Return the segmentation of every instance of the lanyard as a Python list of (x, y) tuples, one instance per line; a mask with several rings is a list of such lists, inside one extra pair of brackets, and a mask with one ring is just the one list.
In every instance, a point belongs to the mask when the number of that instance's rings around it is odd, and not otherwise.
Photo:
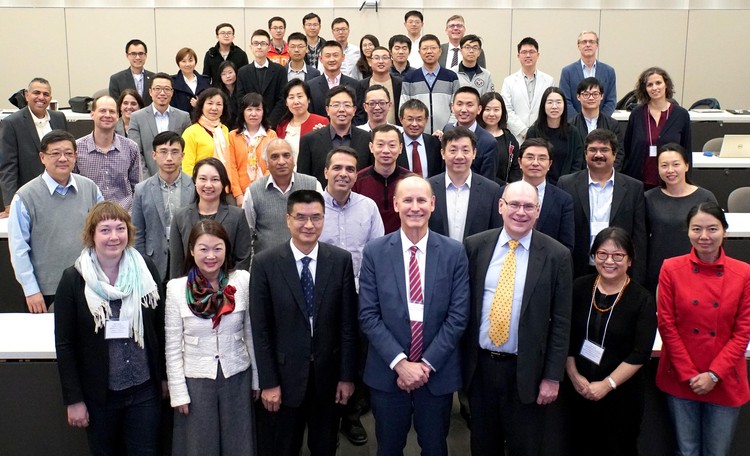
[[(646, 116), (646, 120), (648, 132), (648, 136), (649, 146), (655, 146), (652, 142), (652, 137), (650, 121), (650, 110), (648, 109), (648, 105), (647, 103), (646, 108), (647, 108), (645, 112)], [(671, 105), (667, 110), (666, 117), (664, 120), (664, 122), (668, 121), (670, 110)]]
[[(623, 291), (630, 281), (629, 276), (617, 294), (614, 302), (610, 310), (605, 326), (604, 332), (602, 337), (601, 346), (604, 347), (604, 342), (605, 340), (609, 322), (616, 306), (620, 299)], [(589, 337), (589, 327), (591, 314), (591, 310), (595, 304), (595, 294), (600, 277), (597, 276), (592, 292), (591, 304), (589, 310), (586, 327), (586, 340), (590, 340)]]

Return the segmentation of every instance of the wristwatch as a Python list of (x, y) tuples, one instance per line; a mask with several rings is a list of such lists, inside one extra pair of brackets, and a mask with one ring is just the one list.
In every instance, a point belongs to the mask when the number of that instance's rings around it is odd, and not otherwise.
[(719, 381), (719, 377), (713, 372), (712, 371), (708, 371), (708, 375), (709, 375), (713, 383), (717, 383)]

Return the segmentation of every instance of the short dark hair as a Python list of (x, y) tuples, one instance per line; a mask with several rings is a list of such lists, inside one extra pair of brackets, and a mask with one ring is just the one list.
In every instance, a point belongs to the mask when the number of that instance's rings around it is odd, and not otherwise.
[(576, 94), (579, 95), (586, 90), (590, 90), (595, 87), (603, 94), (603, 88), (600, 81), (594, 77), (587, 77), (580, 81), (578, 85), (576, 90)]
[(35, 77), (30, 81), (28, 85), (29, 87), (34, 83), (38, 83), (46, 85), (49, 87), (51, 87), (51, 86), (48, 80), (44, 78), (40, 77)]
[(221, 23), (215, 27), (215, 34), (218, 35), (221, 28), (228, 27), (232, 29), (232, 33), (235, 33), (235, 29), (232, 24), (228, 23)]
[(370, 142), (374, 141), (376, 134), (381, 133), (396, 132), (399, 140), (399, 144), (403, 144), (403, 138), (401, 133), (396, 126), (389, 124), (384, 124), (376, 127), (371, 131), (371, 137)]
[(335, 47), (342, 51), (343, 53), (343, 48), (341, 44), (338, 42), (334, 40), (329, 40), (324, 42), (321, 48), (321, 50), (327, 47)]
[(44, 135), (41, 141), (41, 152), (46, 152), (50, 144), (59, 142), (64, 141), (69, 141), (72, 145), (73, 150), (76, 151), (77, 149), (76, 138), (70, 133), (64, 130), (55, 129)]
[(396, 34), (391, 37), (388, 42), (388, 48), (391, 50), (396, 43), (401, 43), (406, 44), (410, 52), (412, 47), (412, 43), (410, 39), (405, 35), (401, 34)]
[[(236, 131), (239, 136), (243, 135), (244, 125), (245, 127), (244, 112), (247, 107), (257, 107), (264, 108), (262, 95), (252, 92), (244, 95), (240, 101), (239, 108), (236, 116), (235, 123), (238, 127)], [(270, 128), (270, 124), (267, 119), (268, 114), (263, 109), (263, 115), (261, 119), (261, 126), (268, 131)]]
[(419, 110), (423, 112), (427, 118), (429, 115), (429, 109), (425, 103), (420, 100), (416, 98), (411, 98), (405, 102), (400, 105), (399, 112), (399, 119), (403, 118), (405, 110), (409, 109), (412, 110)]
[(168, 74), (164, 72), (156, 72), (151, 78), (151, 84), (149, 85), (153, 85), (153, 81), (156, 79), (164, 79), (169, 81), (170, 83), (170, 87), (172, 87), (173, 83), (171, 75)]
[(255, 36), (263, 36), (269, 40), (270, 42), (271, 38), (270, 35), (268, 31), (264, 29), (256, 29), (251, 35), (251, 39)]
[(347, 146), (338, 146), (333, 149), (327, 154), (325, 162), (325, 169), (329, 168), (333, 155), (340, 153), (348, 155), (354, 157), (357, 162), (359, 158), (356, 151), (352, 148)]
[(534, 47), (537, 51), (539, 50), (539, 46), (538, 41), (531, 37), (525, 37), (518, 43), (517, 48), (517, 52), (520, 53), (521, 49), (522, 46), (526, 45), (530, 45)]
[(410, 17), (414, 16), (419, 18), (421, 20), (420, 21), (424, 22), (424, 18), (423, 14), (419, 11), (415, 10), (410, 10), (405, 14), (404, 19), (405, 23), (409, 18)]
[(129, 47), (134, 46), (139, 46), (139, 45), (144, 47), (144, 52), (148, 53), (147, 45), (141, 40), (139, 39), (132, 39), (126, 43), (125, 51), (128, 53)]
[(607, 129), (601, 128), (597, 128), (591, 132), (587, 135), (584, 141), (584, 147), (587, 148), (591, 144), (595, 142), (608, 143), (614, 154), (616, 154), (618, 146), (618, 139), (615, 133)]
[(306, 36), (303, 33), (299, 32), (292, 32), (288, 37), (286, 42), (290, 42), (294, 40), (307, 42), (307, 40)]
[(174, 131), (166, 130), (156, 135), (153, 140), (152, 145), (154, 151), (158, 146), (166, 144), (167, 145), (179, 143), (182, 150), (184, 150), (185, 142), (181, 135)]
[(474, 34), (467, 34), (469, 35), (465, 35), (460, 41), (459, 44), (461, 47), (468, 42), (477, 42), (479, 45), (480, 51), (482, 47), (482, 41), (480, 37)]
[(689, 229), (691, 219), (700, 212), (702, 212), (712, 216), (717, 219), (725, 230), (727, 230), (729, 226), (722, 208), (715, 202), (702, 202), (692, 207), (689, 211), (687, 215), (686, 221), (688, 229)]
[(122, 116), (121, 107), (122, 103), (123, 103), (126, 96), (132, 96), (136, 101), (141, 110), (145, 105), (143, 99), (139, 93), (135, 89), (131, 88), (126, 88), (121, 92), (119, 97), (116, 102), (117, 108), (118, 116)]
[(452, 98), (451, 103), (453, 103), (455, 99), (456, 95), (463, 93), (468, 93), (476, 96), (477, 102), (479, 104), (481, 104), (481, 100), (480, 95), (477, 89), (471, 86), (460, 86), (455, 92)]
[(287, 83), (284, 88), (282, 94), (282, 102), (284, 103), (285, 109), (284, 113), (279, 121), (279, 124), (283, 123), (284, 121), (292, 119), (293, 115), (286, 105), (286, 99), (288, 98), (289, 94), (294, 87), (301, 86), (309, 102), (311, 98), (311, 92), (309, 86), (302, 80), (295, 78)]
[(227, 274), (234, 268), (234, 263), (232, 259), (232, 245), (228, 234), (222, 224), (214, 220), (208, 219), (196, 222), (191, 229), (188, 239), (188, 253), (185, 257), (184, 269), (183, 273), (187, 274), (190, 269), (196, 265), (192, 252), (199, 237), (205, 234), (214, 236), (222, 240), (225, 244), (225, 255), (224, 262), (221, 267), (222, 271)]
[(432, 34), (425, 34), (420, 38), (419, 42), (419, 46), (421, 49), (421, 46), (424, 42), (429, 41), (435, 41), (439, 47), (441, 43), (439, 39), (436, 35)]
[(302, 25), (304, 26), (306, 21), (312, 20), (313, 19), (317, 19), (318, 23), (321, 24), (321, 17), (316, 14), (312, 12), (310, 12), (303, 17), (302, 21)]
[(287, 25), (286, 22), (284, 18), (279, 16), (274, 16), (268, 20), (268, 27), (271, 28), (272, 24), (272, 23), (277, 21), (282, 22), (282, 23), (285, 29)]
[[(391, 54), (391, 50), (383, 46), (378, 45), (374, 47), (372, 52), (374, 53), (374, 52), (379, 50), (383, 51), (387, 51), (389, 55), (390, 58)], [(363, 39), (365, 38), (364, 36)]]
[(604, 243), (609, 240), (612, 240), (617, 247), (624, 250), (631, 262), (635, 260), (635, 251), (631, 237), (625, 229), (618, 227), (607, 227), (598, 233), (594, 239), (589, 252), (591, 256), (594, 256)]
[(353, 103), (356, 103), (356, 97), (354, 91), (348, 86), (342, 84), (329, 89), (326, 95), (325, 102), (325, 106), (329, 105), (331, 99), (335, 96), (341, 93), (347, 93), (351, 98)]
[(366, 99), (367, 94), (374, 91), (381, 90), (385, 92), (387, 96), (388, 101), (390, 102), (391, 100), (391, 95), (387, 88), (385, 86), (378, 84), (372, 84), (365, 90), (364, 97)]
[(348, 27), (350, 26), (349, 22), (344, 18), (342, 17), (338, 17), (332, 20), (331, 27), (332, 29), (336, 24), (341, 23), (345, 23), (347, 26)]
[(535, 138), (527, 138), (520, 146), (518, 155), (519, 159), (523, 158), (524, 152), (530, 147), (541, 147), (546, 149), (548, 153), (549, 158), (552, 159), (551, 153), (553, 146), (551, 142), (546, 139), (539, 137)]
[(665, 94), (667, 99), (672, 99), (674, 94), (674, 85), (673, 81), (667, 72), (663, 69), (659, 67), (650, 67), (642, 72), (639, 77), (635, 87), (635, 94), (639, 103), (644, 104), (650, 100), (650, 97), (646, 88), (647, 81), (649, 77), (655, 74), (662, 76), (666, 87), (666, 91)]
[(486, 123), (483, 119), (483, 113), (489, 102), (496, 100), (500, 102), (502, 111), (498, 124), (498, 127), (502, 129), (507, 128), (507, 120), (508, 116), (505, 102), (501, 94), (494, 92), (487, 92), (480, 97), (480, 104), (482, 108), (482, 111), (478, 117), (477, 115), (477, 123), (484, 128), (486, 127)]
[[(214, 167), (219, 175), (222, 188), (220, 198), (221, 204), (226, 204), (225, 198), (228, 194), (227, 188), (231, 185), (226, 168), (222, 162), (218, 159), (213, 157), (210, 157), (199, 160), (194, 166), (192, 175), (192, 179), (195, 184), (199, 170), (204, 166), (210, 166)], [(200, 199), (196, 186), (193, 202), (197, 205)]]
[(288, 215), (292, 214), (293, 209), (295, 204), (306, 204), (319, 203), (325, 209), (325, 202), (323, 196), (315, 190), (298, 190), (291, 193), (288, 198), (287, 201), (286, 211)]
[(198, 99), (194, 108), (191, 114), (191, 119), (193, 123), (197, 123), (202, 114), (202, 110), (205, 103), (208, 99), (218, 95), (222, 97), (223, 103), (223, 110), (220, 119), (221, 123), (225, 124), (229, 114), (228, 98), (225, 93), (218, 88), (214, 87), (211, 87), (204, 90), (198, 95)]
[(476, 147), (476, 135), (470, 130), (462, 126), (457, 126), (445, 132), (441, 140), (441, 147), (444, 151), (450, 142), (455, 141), (462, 138), (469, 138), (473, 149), (477, 148)]
[(198, 60), (196, 52), (193, 49), (186, 47), (180, 49), (177, 53), (175, 57), (176, 64), (179, 66), (180, 61), (187, 57), (188, 56), (192, 56), (196, 63), (196, 65)]
[[(674, 142), (672, 142), (659, 146), (657, 153), (657, 167), (659, 158), (663, 153), (668, 152), (677, 152), (681, 156), (683, 161), (686, 165), (690, 165), (690, 156), (684, 147), (679, 144)], [(661, 188), (666, 188), (666, 184), (660, 177), (659, 184)], [(692, 183), (687, 173), (685, 176), (685, 180), (688, 184), (692, 184)]]

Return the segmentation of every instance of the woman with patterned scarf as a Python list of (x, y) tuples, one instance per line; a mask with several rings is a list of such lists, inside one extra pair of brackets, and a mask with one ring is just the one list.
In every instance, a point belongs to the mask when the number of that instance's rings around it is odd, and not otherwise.
[(233, 270), (229, 237), (222, 225), (212, 220), (203, 220), (195, 224), (189, 236), (188, 275), (171, 280), (167, 287), (166, 322), (166, 353), (167, 371), (172, 405), (175, 409), (173, 441), (173, 455), (251, 455), (255, 454), (254, 433), (253, 400), (258, 394), (258, 380), (248, 308), (249, 302), (249, 272), (242, 270)]
[(229, 131), (225, 124), (227, 120), (229, 109), (227, 96), (218, 88), (209, 88), (201, 92), (191, 115), (192, 124), (181, 134), (185, 142), (182, 170), (188, 175), (192, 175), (194, 166), (199, 161), (204, 158), (213, 157), (219, 159), (226, 167), (228, 151), (228, 135)]
[(84, 226), (83, 239), (85, 247), (74, 265), (64, 271), (55, 298), (55, 336), (58, 365), (69, 425), (86, 428), (91, 454), (117, 454), (121, 452), (120, 446), (124, 441), (127, 454), (157, 455), (160, 428), (161, 392), (166, 393), (164, 353), (164, 313), (159, 286), (162, 282), (153, 263), (133, 249), (135, 230), (127, 211), (112, 202), (101, 202), (91, 209)]

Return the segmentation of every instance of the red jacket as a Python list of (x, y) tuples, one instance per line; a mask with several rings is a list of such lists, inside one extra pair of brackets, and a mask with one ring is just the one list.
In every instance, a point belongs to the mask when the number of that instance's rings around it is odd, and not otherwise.
[[(733, 407), (740, 406), (750, 400), (745, 354), (750, 338), (750, 265), (725, 256), (723, 250), (715, 263), (705, 263), (698, 259), (694, 250), (689, 254), (665, 260), (660, 273), (658, 293), (658, 326), (663, 343), (656, 379), (657, 386), (666, 393), (682, 398)], [(693, 393), (688, 383), (691, 377), (710, 370), (721, 379), (712, 391), (702, 396)]]

